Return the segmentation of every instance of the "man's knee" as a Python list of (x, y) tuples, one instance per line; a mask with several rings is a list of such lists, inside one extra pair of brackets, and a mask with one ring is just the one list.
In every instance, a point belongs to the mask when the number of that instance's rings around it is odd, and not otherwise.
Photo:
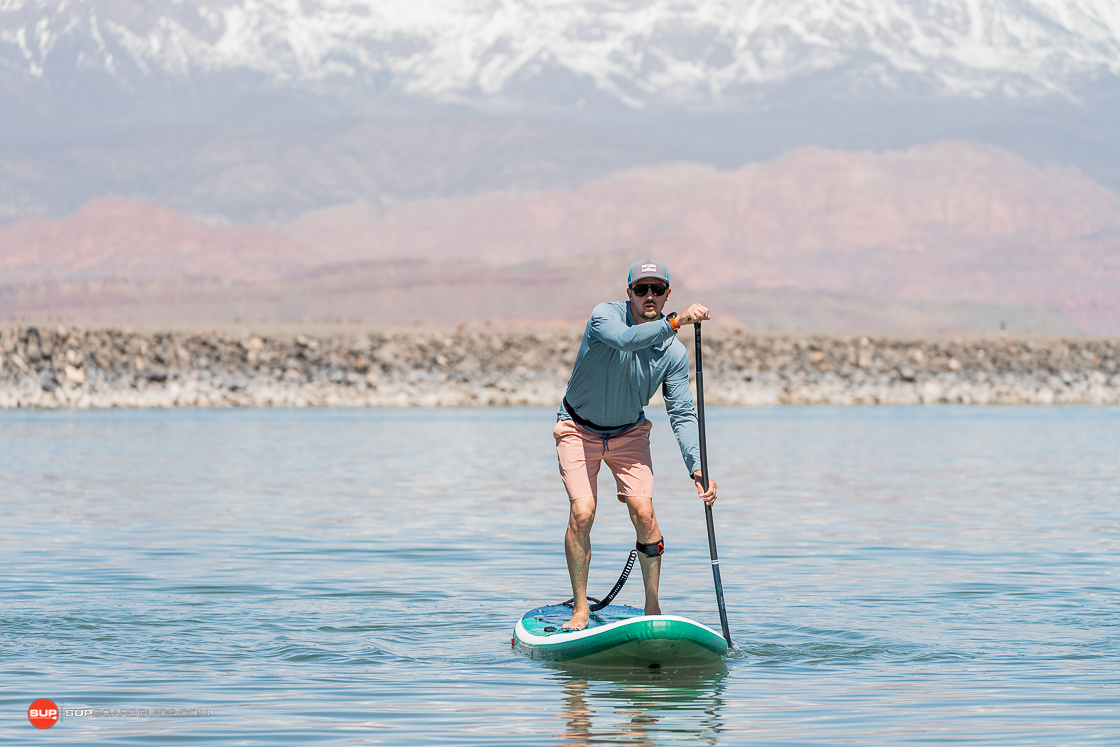
[(631, 496), (625, 498), (632, 520), (636, 523), (640, 522), (647, 525), (656, 523), (655, 513), (652, 499), (647, 497)]
[(595, 518), (595, 511), (596, 507), (594, 498), (585, 498), (571, 501), (570, 506), (570, 514), (569, 525), (574, 531), (581, 532), (588, 531), (593, 523)]

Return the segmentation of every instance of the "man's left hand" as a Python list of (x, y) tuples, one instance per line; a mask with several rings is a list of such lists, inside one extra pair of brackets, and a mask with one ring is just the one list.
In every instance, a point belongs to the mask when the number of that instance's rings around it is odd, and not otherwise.
[(710, 320), (710, 312), (708, 308), (698, 304), (692, 304), (677, 316), (677, 322), (681, 325), (696, 324), (694, 323)]
[(707, 492), (704, 491), (702, 478), (700, 471), (696, 471), (693, 475), (699, 497), (709, 506), (713, 505), (717, 498), (717, 484), (713, 479), (709, 478), (708, 483), (709, 486)]

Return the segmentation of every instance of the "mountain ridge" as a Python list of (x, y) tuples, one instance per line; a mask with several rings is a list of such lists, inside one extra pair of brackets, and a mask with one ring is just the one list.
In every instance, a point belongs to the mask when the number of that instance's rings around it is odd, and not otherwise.
[[(734, 167), (805, 145), (882, 151), (946, 138), (985, 141), (1017, 152), (1038, 163), (1070, 163), (1120, 191), (1120, 153), (1114, 133), (1120, 114), (1120, 7), (1110, 0), (933, 0), (919, 3), (906, 0), (601, 0), (391, 0), (207, 0), (175, 4), (116, 0), (4, 0), (0, 8), (0, 149), (61, 149), (57, 162), (76, 144), (101, 146), (137, 134), (193, 128), (259, 128), (295, 132), (354, 119), (454, 121), (467, 128), (478, 118), (524, 117), (549, 126), (581, 126), (615, 131), (618, 139), (643, 142), (668, 156)], [(252, 206), (255, 221), (276, 224), (292, 216), (288, 205)], [(595, 156), (584, 151), (585, 170), (594, 170)]]
[(597, 94), (636, 110), (661, 102), (671, 106), (721, 107), (738, 98), (747, 87), (779, 84), (799, 76), (851, 66), (850, 90), (868, 86), (929, 91), (943, 97), (983, 97), (996, 93), (1017, 97), (1075, 96), (1079, 79), (1120, 74), (1120, 7), (1098, 0), (991, 0), (987, 3), (811, 0), (683, 0), (653, 0), (621, 6), (602, 0), (563, 2), (429, 0), (425, 2), (283, 2), (279, 0), (205, 1), (159, 8), (128, 0), (89, 0), (82, 2), (9, 0), (0, 7), (0, 54), (9, 77), (43, 81), (68, 70), (99, 71), (128, 85), (143, 77), (185, 78), (235, 69), (255, 73), (273, 86), (364, 87), (445, 102), (492, 100), (501, 107), (535, 96), (558, 103), (554, 94), (541, 94), (533, 80), (567, 80), (563, 105), (586, 103)]

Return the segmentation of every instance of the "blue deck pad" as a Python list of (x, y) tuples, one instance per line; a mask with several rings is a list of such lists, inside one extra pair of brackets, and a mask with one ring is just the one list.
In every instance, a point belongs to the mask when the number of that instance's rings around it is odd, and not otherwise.
[[(548, 605), (531, 610), (522, 617), (523, 624), (528, 633), (539, 636), (550, 636), (561, 632), (560, 627), (571, 619), (572, 608), (564, 605)], [(631, 618), (643, 616), (645, 612), (641, 609), (623, 605), (609, 605), (601, 610), (590, 613), (588, 629)]]

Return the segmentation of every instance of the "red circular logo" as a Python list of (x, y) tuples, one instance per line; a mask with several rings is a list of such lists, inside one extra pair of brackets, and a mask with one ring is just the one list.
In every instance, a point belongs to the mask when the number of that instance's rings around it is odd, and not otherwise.
[(28, 717), (31, 724), (37, 728), (42, 729), (46, 729), (51, 727), (58, 721), (59, 715), (59, 710), (57, 705), (52, 701), (46, 698), (37, 700), (31, 704), (28, 710)]

